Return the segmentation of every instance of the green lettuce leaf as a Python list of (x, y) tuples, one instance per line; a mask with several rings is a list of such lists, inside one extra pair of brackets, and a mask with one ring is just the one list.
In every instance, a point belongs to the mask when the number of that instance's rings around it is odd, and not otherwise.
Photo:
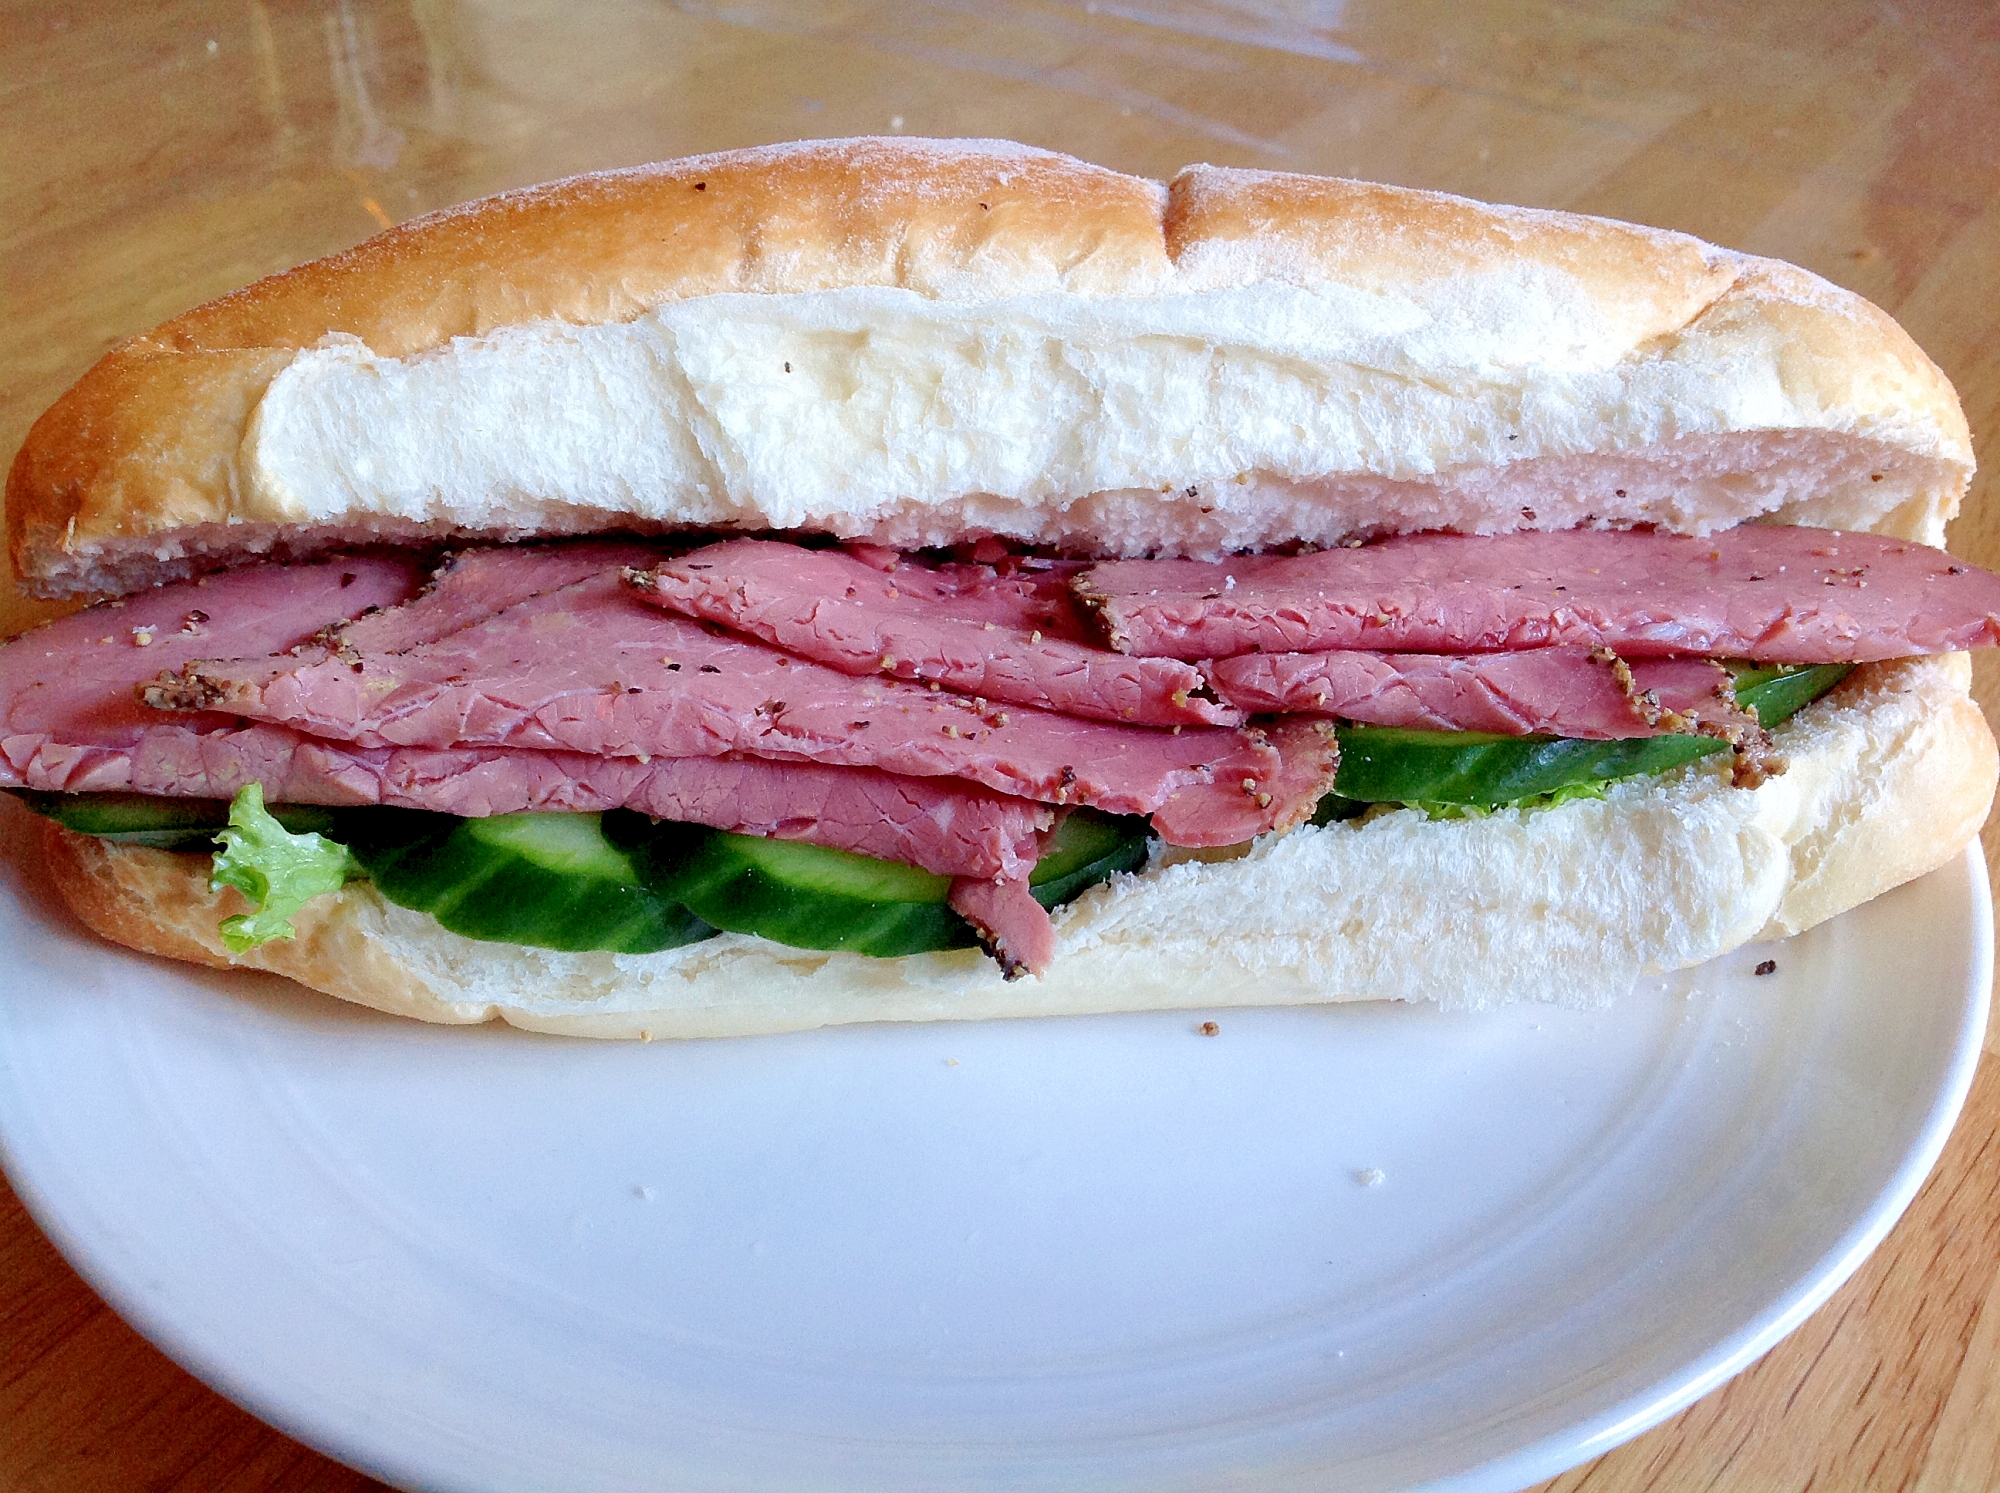
[(1502, 809), (1532, 810), (1557, 807), (1577, 800), (1601, 800), (1607, 797), (1606, 790), (1612, 780), (1586, 780), (1563, 785), (1547, 793), (1530, 796), (1500, 804), (1482, 805), (1424, 801), (1404, 803), (1400, 807), (1419, 809), (1433, 820), (1488, 817)]
[(1591, 779), (1563, 785), (1552, 791), (1495, 804), (1477, 804), (1418, 800), (1373, 802), (1347, 799), (1331, 793), (1324, 796), (1310, 822), (1321, 827), (1340, 822), (1372, 821), (1380, 816), (1406, 809), (1418, 810), (1432, 820), (1481, 819), (1505, 809), (1536, 810), (1557, 807), (1576, 800), (1601, 800), (1607, 796), (1607, 789), (1617, 779)]
[(339, 890), (347, 881), (363, 874), (345, 846), (316, 833), (292, 834), (265, 810), (261, 786), (253, 783), (240, 790), (231, 804), (228, 826), (215, 836), (223, 847), (214, 854), (210, 890), (235, 887), (253, 904), (253, 913), (229, 917), (220, 924), (221, 939), (231, 952), (240, 953), (270, 941), (296, 937), (290, 917), (316, 896)]

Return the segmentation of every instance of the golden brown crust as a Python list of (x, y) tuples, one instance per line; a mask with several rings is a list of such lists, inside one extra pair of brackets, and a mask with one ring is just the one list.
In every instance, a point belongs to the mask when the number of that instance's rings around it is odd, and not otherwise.
[(1961, 406), (1946, 375), (1888, 314), (1861, 297), (1845, 292), (1794, 266), (1776, 261), (1744, 258), (1730, 288), (1689, 324), (1689, 336), (1738, 347), (1753, 343), (1769, 346), (1775, 375), (1785, 387), (1812, 391), (1815, 402), (1850, 413), (1851, 420), (1840, 427), (1862, 435), (1882, 435), (1906, 449), (1972, 466), (1971, 434)]
[[(732, 292), (778, 295), (889, 286), (948, 301), (1050, 295), (1076, 303), (1277, 283), (1405, 293), (1447, 321), (1470, 310), (1449, 300), (1449, 286), (1466, 276), (1515, 268), (1552, 286), (1550, 305), (1611, 358), (1637, 362), (1687, 342), (1722, 381), (1777, 376), (1791, 402), (1827, 430), (1885, 443), (1928, 462), (1904, 529), (1950, 510), (1970, 468), (1970, 444), (1950, 386), (1893, 322), (1862, 301), (1798, 271), (1722, 252), (1684, 236), (1567, 214), (1492, 207), (1438, 194), (1320, 178), (1189, 167), (1168, 187), (1048, 153), (995, 143), (856, 140), (732, 152), (532, 187), (414, 220), (350, 250), (259, 282), (119, 345), (34, 426), (8, 477), (6, 506), (17, 574), (45, 593), (128, 588), (280, 543), (303, 551), (399, 528), (376, 520), (365, 498), (338, 517), (289, 521), (241, 505), (259, 475), (243, 465), (246, 430), (269, 382), (298, 352), (332, 333), (358, 339), (378, 356), (399, 359), (523, 323), (620, 324), (674, 301)], [(563, 510), (558, 492), (548, 513), (519, 532), (606, 526), (616, 512)], [(927, 494), (947, 506), (965, 494)]]
[[(188, 915), (208, 895), (180, 858), (134, 856), (128, 847), (70, 831), (52, 822), (43, 828), (43, 868), (77, 917), (97, 935), (139, 951), (215, 968), (227, 968), (231, 961), (218, 942), (205, 941), (198, 931), (207, 924)], [(240, 900), (234, 911), (249, 910)]]
[[(1927, 454), (1970, 463), (1970, 432), (1948, 379), (1891, 317), (1867, 301), (1788, 264), (1725, 251), (1687, 235), (1571, 213), (1490, 205), (1445, 194), (1333, 178), (1192, 166), (1171, 181), (1164, 228), (1169, 254), (1184, 277), (1199, 283), (1243, 284), (1267, 278), (1306, 284), (1341, 283), (1379, 292), (1530, 263), (1558, 273), (1584, 291), (1598, 316), (1633, 348), (1683, 332), (1735, 346), (1760, 340), (1774, 345), (1775, 373), (1786, 386), (1812, 390), (1826, 404), (1916, 416), (1904, 443)], [(1921, 445), (1920, 425), (1934, 440)]]
[(284, 350), (169, 351), (146, 338), (134, 338), (114, 349), (35, 423), (8, 473), (6, 508), (17, 565), (37, 566), (37, 558), (67, 553), (90, 543), (166, 532), (220, 520), (215, 496), (232, 486), (237, 447), (257, 400), (290, 355)]
[(148, 346), (184, 351), (307, 347), (331, 331), (359, 337), (378, 353), (399, 357), (508, 325), (547, 319), (583, 325), (627, 320), (668, 300), (727, 292), (766, 293), (891, 284), (933, 295), (1048, 290), (1103, 294), (1147, 290), (1168, 270), (1159, 236), (1160, 185), (1043, 151), (966, 142), (860, 140), (734, 151), (573, 178), (502, 194), (413, 220), (345, 252), (278, 274), (184, 314), (141, 339)]
[(44, 833), (44, 861), (53, 885), (85, 925), (104, 938), (139, 951), (214, 968), (249, 968), (277, 974), (373, 1009), (448, 1024), (483, 1021), (495, 1014), (484, 1003), (457, 1001), (429, 989), (368, 914), (382, 905), (369, 889), (321, 897), (293, 917), (297, 936), (234, 955), (223, 946), (217, 929), (222, 919), (251, 909), (235, 889), (209, 890), (207, 857), (123, 845), (79, 834), (50, 822)]
[(1623, 342), (1634, 346), (1681, 328), (1725, 291), (1738, 276), (1737, 258), (1686, 235), (1570, 213), (1494, 206), (1444, 194), (1335, 178), (1193, 166), (1173, 178), (1164, 229), (1169, 255), (1198, 283), (1243, 284), (1266, 278), (1304, 284), (1343, 283), (1374, 291), (1442, 281), (1525, 262), (1545, 266), (1580, 287)]

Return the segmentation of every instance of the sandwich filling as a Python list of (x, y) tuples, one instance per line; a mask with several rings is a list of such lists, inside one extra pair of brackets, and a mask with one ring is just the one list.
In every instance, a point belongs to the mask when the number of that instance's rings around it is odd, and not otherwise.
[[(296, 885), (324, 890), (354, 875), (472, 935), (573, 947), (663, 948), (725, 927), (813, 947), (893, 954), (982, 942), (1011, 974), (1045, 967), (1055, 944), (1048, 910), (1169, 846), (1200, 853), (1404, 803), (1455, 813), (1554, 799), (1728, 750), (1739, 783), (1784, 769), (1768, 729), (1858, 663), (2000, 642), (2000, 579), (1909, 541), (1813, 529), (1750, 525), (1700, 539), (1638, 531), (1406, 536), (1287, 556), (1096, 563), (1020, 554), (990, 540), (949, 557), (753, 538), (704, 543), (590, 540), (466, 550), (427, 578), (408, 557), (360, 554), (307, 565), (263, 565), (164, 587), (63, 618), (0, 648), (0, 780), (73, 825), (185, 845), (225, 835), (216, 875), (273, 914), (235, 937), (283, 936), (286, 891), (264, 862), (314, 866)], [(521, 920), (521, 906), (567, 894), (601, 911)]]

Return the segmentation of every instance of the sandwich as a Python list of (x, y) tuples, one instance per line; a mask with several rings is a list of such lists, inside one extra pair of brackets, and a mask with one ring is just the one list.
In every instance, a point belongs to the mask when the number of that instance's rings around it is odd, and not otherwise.
[(387, 1012), (597, 1036), (735, 1035), (838, 1023), (1360, 1000), (1603, 1002), (1636, 979), (1802, 930), (1950, 860), (1978, 833), (1996, 787), (1995, 741), (1969, 695), (1966, 650), (2000, 641), (2000, 581), (1940, 548), (1973, 471), (1968, 428), (1946, 378), (1880, 310), (1803, 271), (1650, 228), (1333, 179), (1190, 166), (1164, 185), (1002, 142), (847, 140), (734, 152), (573, 179), (436, 213), (192, 311), (114, 348), (30, 430), (5, 495), (15, 574), (33, 594), (95, 601), (0, 648), (0, 781), (45, 817), (49, 875), (86, 925), (131, 948), (206, 965), (261, 968)]

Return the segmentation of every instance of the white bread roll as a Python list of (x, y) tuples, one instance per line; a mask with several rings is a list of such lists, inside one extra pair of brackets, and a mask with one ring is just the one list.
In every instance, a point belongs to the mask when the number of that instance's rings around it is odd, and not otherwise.
[(1726, 766), (1712, 761), (1611, 787), (1606, 800), (1436, 822), (1415, 811), (1267, 837), (1237, 859), (1161, 865), (1092, 890), (1056, 914), (1057, 955), (1046, 976), (1006, 983), (976, 950), (884, 960), (791, 949), (736, 934), (653, 955), (556, 952), (466, 939), (358, 884), (310, 904), (295, 920), (300, 936), (231, 957), (218, 941), (217, 923), (246, 906), (235, 891), (207, 891), (208, 858), (117, 845), (48, 826), (46, 859), (56, 883), (88, 926), (116, 942), (195, 963), (265, 969), (362, 1005), (441, 1023), (501, 1019), (527, 1029), (602, 1037), (738, 1036), (860, 1021), (961, 1019), (1397, 998), (1467, 1009), (1526, 999), (1582, 1004), (1611, 999), (1640, 974), (1692, 966), (1755, 939), (1786, 936), (1949, 861), (1978, 830), (1996, 788), (1995, 742), (1967, 693), (1963, 656), (1864, 667), (1775, 733), (1791, 769), (1755, 789), (1730, 788)]
[(1693, 532), (1761, 517), (1938, 540), (1971, 475), (1970, 438), (1950, 385), (1894, 323), (1866, 302), (1801, 271), (1653, 229), (1336, 180), (1192, 167), (1164, 185), (1001, 142), (820, 142), (698, 158), (518, 191), (413, 221), (343, 254), (267, 279), (118, 346), (36, 424), (11, 470), (6, 498), (17, 574), (42, 595), (127, 591), (201, 567), (382, 537), (529, 535), (688, 525), (819, 530), (908, 546), (992, 533), (1091, 554), (1191, 554), (1447, 524), (1472, 531), (1644, 521)]
[[(1877, 530), (1938, 543), (1973, 470), (1967, 426), (1947, 381), (1886, 315), (1808, 273), (1652, 229), (1358, 183), (1192, 166), (1164, 185), (999, 142), (836, 141), (719, 155), (553, 184), (432, 215), (203, 307), (116, 348), (35, 425), (8, 478), (7, 503), (16, 570), (39, 593), (127, 592), (192, 570), (358, 542), (704, 526), (819, 530), (908, 546), (996, 534), (1095, 555), (1189, 554), (1443, 526), (1479, 532), (1641, 522), (1694, 533), (1756, 519)], [(1267, 838), (1233, 859), (1163, 861), (1065, 908), (1050, 973), (1010, 985), (970, 951), (885, 961), (793, 950), (734, 935), (659, 955), (565, 954), (464, 940), (356, 885), (305, 910), (298, 938), (231, 959), (214, 931), (237, 899), (206, 892), (206, 862), (48, 831), (52, 874), (87, 923), (114, 940), (195, 962), (263, 967), (385, 1011), (601, 1036), (727, 1035), (834, 1023), (1391, 997), (1472, 1006), (1513, 999), (1604, 1000), (1642, 972), (1683, 967), (1820, 921), (1948, 860), (1975, 834), (1993, 794), (1997, 755), (1959, 659), (1867, 666), (1779, 733), (1791, 770), (1755, 789), (1733, 789), (1715, 762), (1613, 786), (1606, 801), (1436, 823), (1412, 812)]]

